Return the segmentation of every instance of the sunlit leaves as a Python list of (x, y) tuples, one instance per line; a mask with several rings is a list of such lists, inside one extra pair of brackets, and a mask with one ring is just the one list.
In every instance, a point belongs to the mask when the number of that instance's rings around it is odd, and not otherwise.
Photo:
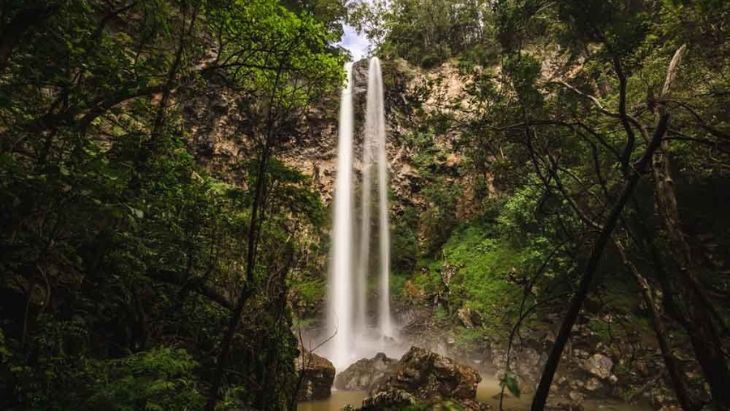
[(272, 92), (279, 96), (279, 102), (295, 106), (305, 104), (313, 93), (320, 93), (331, 89), (338, 84), (342, 74), (341, 69), (342, 59), (332, 54), (328, 44), (336, 40), (333, 33), (329, 32), (312, 16), (305, 14), (297, 15), (273, 0), (220, 0), (223, 4), (209, 11), (211, 22), (219, 40), (216, 61), (212, 66), (219, 66), (228, 72), (237, 83), (266, 99)]

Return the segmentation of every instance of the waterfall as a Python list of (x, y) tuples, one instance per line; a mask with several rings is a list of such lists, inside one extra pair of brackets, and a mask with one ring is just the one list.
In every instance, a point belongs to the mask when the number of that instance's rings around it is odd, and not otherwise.
[(372, 176), (371, 175), (374, 160), (372, 153), (373, 139), (374, 134), (370, 128), (371, 124), (366, 122), (363, 138), (362, 155), (362, 176), (360, 210), (359, 248), (357, 258), (357, 271), (355, 272), (356, 282), (356, 289), (355, 300), (356, 304), (355, 325), (356, 333), (361, 336), (366, 336), (368, 327), (367, 320), (367, 278), (370, 268), (371, 207)]
[(390, 308), (389, 278), (390, 274), (390, 237), (388, 215), (388, 183), (385, 126), (383, 85), (380, 63), (378, 57), (373, 57), (370, 61), (368, 77), (368, 88), (366, 114), (366, 129), (377, 150), (377, 155), (376, 159), (378, 175), (378, 201), (379, 251), (380, 273), (379, 282), (378, 327), (382, 337), (392, 337), (393, 333)]
[(353, 233), (352, 208), (353, 186), (352, 182), (353, 130), (352, 77), (352, 66), (349, 62), (345, 67), (347, 75), (347, 82), (341, 93), (341, 101), (339, 123), (339, 135), (337, 165), (334, 201), (334, 216), (330, 265), (328, 298), (327, 326), (329, 335), (334, 335), (330, 352), (331, 361), (338, 367), (349, 363), (350, 357), (350, 347), (353, 342), (352, 329), (352, 251)]
[[(369, 66), (367, 95), (362, 155), (362, 176), (358, 241), (353, 245), (354, 212), (353, 159), (353, 105), (352, 64), (346, 65), (347, 85), (342, 91), (340, 111), (338, 152), (334, 200), (334, 216), (327, 305), (327, 338), (332, 338), (326, 345), (327, 355), (339, 372), (358, 358), (371, 356), (378, 352), (387, 352), (393, 355), (396, 348), (392, 343), (394, 332), (391, 316), (389, 284), (390, 270), (390, 237), (388, 215), (388, 179), (383, 86), (380, 64), (378, 58), (371, 58)], [(376, 313), (375, 330), (368, 326), (367, 279), (373, 266), (371, 262), (372, 224), (377, 217), (378, 233), (378, 301)], [(377, 187), (377, 215), (372, 212), (374, 182)], [(378, 180), (373, 181), (376, 171)]]

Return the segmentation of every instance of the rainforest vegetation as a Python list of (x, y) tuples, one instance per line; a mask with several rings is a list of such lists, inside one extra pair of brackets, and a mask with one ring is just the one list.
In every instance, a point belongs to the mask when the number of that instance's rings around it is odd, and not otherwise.
[[(485, 353), (485, 347), (501, 347), (508, 360), (496, 363), (501, 384), (514, 395), (530, 394), (533, 411), (546, 409), (560, 380), (556, 375), (582, 350), (614, 358), (606, 393), (630, 402), (641, 397), (655, 406), (730, 411), (730, 1), (716, 0), (0, 0), (0, 410), (295, 410), (301, 379), (294, 361), (300, 355), (302, 330), (321, 322), (326, 297), (331, 223), (332, 159), (322, 155), (336, 146), (338, 100), (350, 54), (341, 44), (344, 23), (368, 36), (371, 54), (383, 60), (391, 176), (391, 294), (395, 313), (414, 313), (420, 335), (447, 339), (452, 353)], [(530, 347), (545, 355), (529, 371), (511, 361), (510, 351)]]

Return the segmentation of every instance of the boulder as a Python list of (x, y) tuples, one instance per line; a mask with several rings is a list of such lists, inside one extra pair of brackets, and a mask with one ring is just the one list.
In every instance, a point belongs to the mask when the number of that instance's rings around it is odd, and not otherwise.
[(595, 376), (601, 379), (606, 379), (610, 378), (612, 374), (613, 362), (609, 357), (603, 354), (597, 353), (589, 358), (583, 362), (583, 369)]
[(398, 361), (387, 357), (384, 353), (378, 353), (371, 359), (363, 359), (359, 360), (337, 375), (334, 382), (335, 387), (339, 390), (348, 391), (370, 391), (374, 382), (384, 377), (386, 373), (392, 373)]
[(335, 369), (332, 363), (327, 359), (310, 352), (305, 352), (297, 358), (296, 363), (297, 370), (300, 374), (301, 380), (297, 395), (299, 401), (326, 399), (331, 395), (331, 389), (335, 374)]
[(372, 395), (364, 400), (360, 409), (360, 411), (399, 411), (406, 407), (416, 404), (417, 402), (416, 398), (411, 394), (404, 390), (392, 388), (384, 390)]
[(414, 409), (420, 409), (436, 411), (450, 411), (456, 409), (464, 411), (488, 411), (492, 408), (488, 405), (474, 400), (444, 400), (440, 399), (420, 400), (404, 390), (395, 389), (381, 392), (364, 400), (362, 406), (358, 411), (400, 411), (413, 406)]
[(602, 385), (600, 381), (596, 378), (592, 377), (587, 381), (585, 385), (585, 389), (589, 391), (595, 391), (599, 389)]
[(476, 369), (456, 363), (451, 359), (418, 347), (413, 346), (400, 360), (393, 373), (388, 375), (376, 382), (371, 390), (371, 395), (375, 395), (395, 389), (405, 391), (413, 395), (420, 400), (430, 400), (436, 398), (462, 400), (475, 400), (477, 385), (482, 379)]
[(568, 395), (568, 398), (575, 404), (579, 404), (583, 402), (585, 398), (585, 395), (581, 393), (575, 391), (571, 391)]

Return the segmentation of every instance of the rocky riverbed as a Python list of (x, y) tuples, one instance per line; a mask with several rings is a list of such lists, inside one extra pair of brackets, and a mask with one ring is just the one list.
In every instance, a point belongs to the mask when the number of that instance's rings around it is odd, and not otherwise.
[[(648, 405), (652, 409), (672, 409), (676, 401), (663, 378), (661, 357), (650, 344), (641, 344), (640, 340), (616, 341), (607, 345), (585, 324), (578, 324), (554, 380), (550, 398), (554, 403), (569, 404), (590, 408), (588, 404), (603, 404), (612, 403)], [(426, 310), (399, 311), (400, 328), (399, 343), (417, 343), (419, 347), (475, 369), (487, 384), (497, 385), (507, 366), (507, 346), (505, 337), (491, 336), (480, 324), (480, 318), (472, 312), (460, 312), (457, 317), (460, 322), (446, 329), (442, 324), (431, 324), (432, 318)], [(519, 386), (522, 399), (509, 399), (512, 403), (531, 398), (554, 338), (547, 327), (536, 327), (523, 330), (510, 349), (509, 366)], [(359, 360), (346, 370), (338, 370), (333, 383), (336, 390), (370, 392), (377, 381), (392, 373), (399, 363), (395, 358), (407, 350), (407, 346), (397, 354), (380, 354)], [(468, 345), (459, 340), (459, 333), (465, 330), (478, 331), (482, 336)], [(491, 396), (482, 395), (480, 390), (480, 400), (492, 401)]]
[[(359, 408), (364, 411), (398, 410), (411, 405), (433, 405), (446, 402), (456, 404), (466, 410), (481, 410), (487, 407), (476, 401), (477, 387), (482, 378), (475, 368), (460, 364), (449, 358), (419, 347), (414, 346), (398, 361), (391, 359), (380, 353), (371, 359), (361, 359), (339, 374), (334, 385), (341, 391), (351, 391), (367, 393)], [(334, 369), (327, 361), (310, 361), (308, 368), (303, 368), (303, 382), (300, 389), (300, 398), (316, 398), (311, 394), (325, 392), (333, 381), (322, 377), (334, 374)], [(304, 357), (311, 358), (313, 354), (308, 354)]]
[[(398, 410), (408, 406), (416, 405), (430, 409), (438, 409), (444, 404), (458, 405), (461, 409), (475, 411), (498, 407), (501, 388), (498, 379), (489, 375), (484, 381), (476, 368), (461, 364), (452, 359), (419, 347), (414, 346), (399, 360), (389, 358), (381, 353), (369, 359), (361, 359), (339, 373), (334, 381), (335, 390), (331, 398), (312, 397), (311, 392), (324, 393), (334, 380), (320, 377), (334, 375), (334, 369), (328, 361), (314, 360), (305, 375), (304, 394), (300, 393), (300, 398), (318, 398), (319, 401), (302, 402), (299, 411), (325, 411), (345, 409), (369, 411)], [(579, 384), (568, 383), (574, 390), (567, 395), (558, 389), (550, 399), (550, 410), (612, 410), (635, 411), (652, 409), (647, 404), (637, 405), (603, 396), (572, 396), (582, 388), (597, 392), (595, 385), (600, 385), (602, 380), (611, 378), (612, 361), (608, 357), (595, 355), (585, 359), (585, 367), (593, 376)], [(526, 394), (517, 397), (506, 391), (503, 401), (506, 409), (519, 410), (528, 409), (532, 391), (528, 389)]]

